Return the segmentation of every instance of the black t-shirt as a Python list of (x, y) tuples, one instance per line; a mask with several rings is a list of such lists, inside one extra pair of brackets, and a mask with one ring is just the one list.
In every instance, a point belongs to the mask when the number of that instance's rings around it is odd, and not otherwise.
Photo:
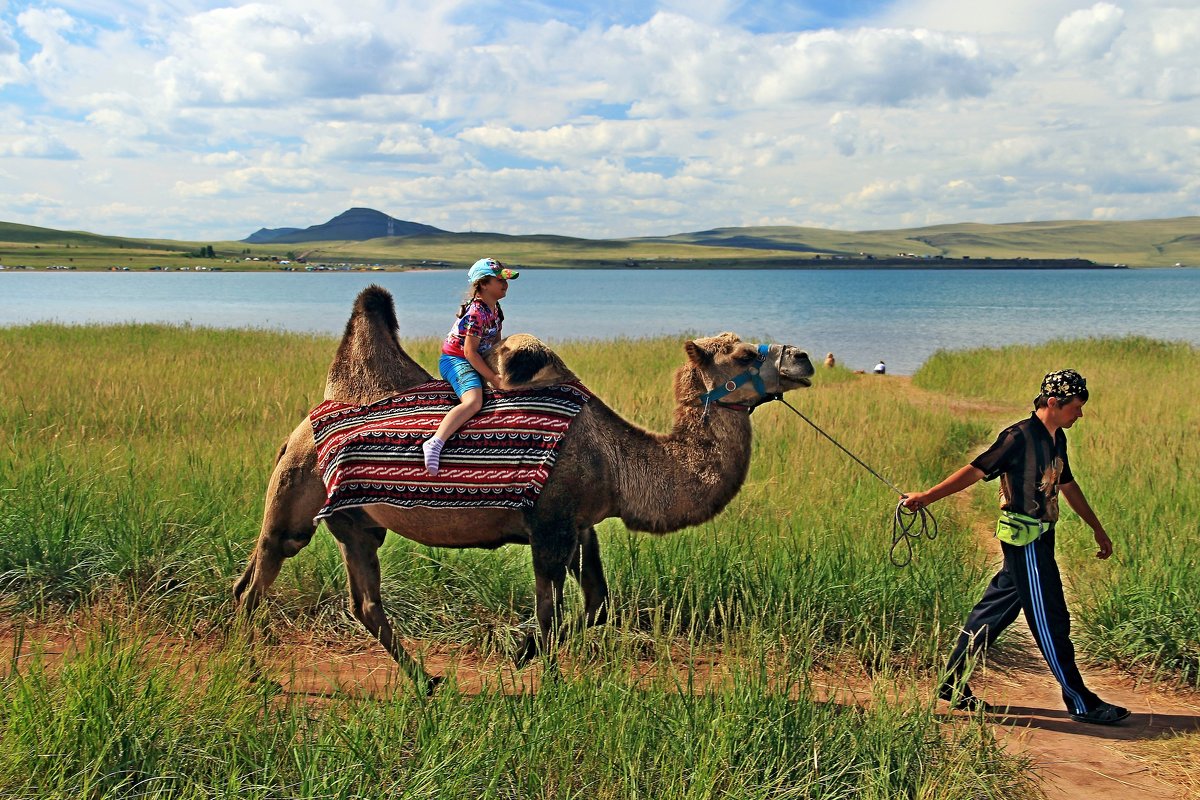
[(1059, 516), (1058, 497), (1058, 485), (1074, 482), (1069, 463), (1065, 430), (1060, 428), (1053, 439), (1040, 419), (1034, 413), (1028, 418), (1012, 425), (1002, 431), (992, 446), (972, 461), (971, 465), (984, 472), (984, 479), (990, 481), (1000, 476), (1000, 506), (1002, 510), (1019, 513), (1048, 522), (1057, 521)]

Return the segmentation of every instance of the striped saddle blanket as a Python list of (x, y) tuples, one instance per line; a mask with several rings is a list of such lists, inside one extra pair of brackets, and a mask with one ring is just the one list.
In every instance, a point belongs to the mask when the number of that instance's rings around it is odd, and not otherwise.
[(364, 407), (333, 401), (323, 402), (310, 413), (317, 451), (317, 463), (327, 490), (327, 500), (315, 519), (320, 520), (342, 509), (378, 503), (407, 507), (476, 507), (520, 509), (532, 506), (547, 479), (569, 425), (592, 396), (578, 381), (535, 390), (487, 390), (483, 408), (448, 441), (441, 454), (439, 475), (433, 477), (425, 470), (421, 444), (433, 434), (443, 417), (459, 400), (447, 383), (434, 380)]

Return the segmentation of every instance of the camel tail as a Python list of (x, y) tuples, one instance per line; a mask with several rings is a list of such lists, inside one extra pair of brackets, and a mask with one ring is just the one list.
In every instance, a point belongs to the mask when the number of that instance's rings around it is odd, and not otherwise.
[(399, 392), (430, 379), (430, 374), (409, 356), (398, 340), (399, 326), (391, 293), (378, 285), (371, 285), (362, 291), (355, 300), (349, 320), (327, 376), (324, 399), (357, 404), (367, 404)]

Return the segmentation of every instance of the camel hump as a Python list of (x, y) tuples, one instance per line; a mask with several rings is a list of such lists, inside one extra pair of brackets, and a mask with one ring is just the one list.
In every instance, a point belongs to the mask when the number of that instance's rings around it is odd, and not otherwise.
[(501, 341), (486, 358), (502, 379), (502, 388), (508, 389), (523, 388), (540, 388), (576, 380), (576, 376), (550, 347), (530, 334), (514, 334)]
[(355, 301), (340, 344), (328, 371), (324, 399), (364, 405), (397, 393), (430, 379), (430, 374), (410, 357), (399, 342), (398, 335), (399, 326), (391, 293), (379, 285), (372, 285), (361, 291)]
[(399, 326), (396, 315), (393, 297), (389, 291), (378, 285), (372, 284), (360, 292), (354, 303), (351, 321), (358, 316), (374, 320), (377, 325), (385, 329), (394, 335), (398, 334)]

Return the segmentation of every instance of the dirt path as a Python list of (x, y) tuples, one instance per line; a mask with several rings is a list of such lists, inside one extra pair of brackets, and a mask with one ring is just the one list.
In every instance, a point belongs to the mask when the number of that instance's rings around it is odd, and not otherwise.
[[(971, 681), (976, 693), (1007, 711), (991, 716), (998, 737), (1011, 751), (1032, 757), (1049, 799), (1085, 798), (1089, 800), (1184, 797), (1182, 781), (1171, 779), (1166, 769), (1156, 776), (1154, 756), (1136, 752), (1140, 743), (1169, 738), (1176, 732), (1200, 733), (1200, 694), (1134, 686), (1128, 677), (1111, 672), (1085, 670), (1090, 685), (1107, 700), (1132, 708), (1133, 716), (1121, 727), (1086, 726), (1073, 722), (1066, 713), (1058, 689), (1025, 632), (1026, 640), (1004, 650), (1002, 668), (993, 665), (978, 671)], [(409, 691), (408, 681), (377, 643), (365, 636), (333, 641), (283, 641), (259, 647), (286, 692), (318, 704), (338, 698), (384, 698), (397, 691)], [(536, 691), (542, 674), (537, 665), (518, 672), (502, 658), (481, 658), (471, 650), (432, 646), (419, 641), (405, 641), (410, 652), (420, 653), (430, 673), (453, 676), (460, 692), (499, 691), (517, 693)], [(22, 632), (21, 659), (36, 651), (52, 662), (68, 656), (94, 634), (91, 625), (40, 625)], [(863, 675), (826, 673), (813, 677), (818, 697), (845, 704), (867, 705), (875, 695)], [(152, 645), (157, 656), (198, 665), (218, 644), (154, 637)], [(727, 667), (716, 658), (706, 663), (691, 662), (693, 686), (713, 688), (730, 680)], [(659, 674), (660, 664), (639, 662), (630, 667), (631, 680), (650, 682)], [(0, 626), (0, 648), (12, 655), (18, 633), (9, 625)], [(674, 668), (684, 677), (689, 667), (681, 656)], [(1012, 640), (1022, 636), (1016, 624), (1008, 636)]]

